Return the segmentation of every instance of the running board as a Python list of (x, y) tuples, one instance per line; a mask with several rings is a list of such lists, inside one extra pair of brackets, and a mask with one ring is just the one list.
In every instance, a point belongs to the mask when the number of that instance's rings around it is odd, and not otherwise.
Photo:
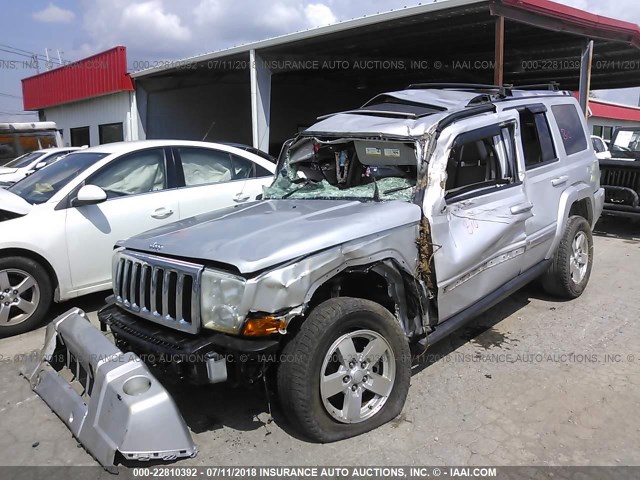
[(552, 259), (546, 259), (527, 270), (509, 281), (477, 302), (439, 324), (435, 326), (434, 331), (427, 336), (427, 346), (433, 345), (468, 323), (480, 314), (484, 312), (541, 275), (548, 269), (551, 263)]
[[(173, 460), (183, 457), (193, 457), (198, 453), (188, 429), (171, 396), (135, 354), (122, 352), (88, 321), (84, 312), (76, 308), (63, 313), (47, 326), (44, 347), (38, 357), (28, 359), (22, 367), (21, 374), (28, 379), (33, 389), (61, 419), (90, 454), (108, 471), (116, 471), (114, 464), (116, 452), (120, 452), (125, 460)], [(74, 377), (69, 381), (63, 378), (64, 374)]]

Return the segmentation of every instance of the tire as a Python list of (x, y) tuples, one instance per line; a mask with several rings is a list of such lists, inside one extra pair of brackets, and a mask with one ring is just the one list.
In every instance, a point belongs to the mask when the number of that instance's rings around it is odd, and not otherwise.
[(542, 286), (547, 293), (561, 298), (572, 299), (579, 297), (587, 286), (593, 265), (593, 240), (590, 226), (587, 220), (580, 216), (571, 216), (568, 220), (564, 233), (549, 269), (542, 277)]
[(23, 257), (9, 257), (0, 259), (0, 338), (11, 336), (26, 332), (40, 326), (51, 305), (53, 294), (52, 283), (45, 269), (37, 262), (31, 259)]
[[(296, 335), (285, 347), (277, 378), (280, 404), (291, 423), (301, 429), (302, 433), (312, 440), (322, 442), (337, 441), (367, 432), (393, 419), (402, 411), (410, 385), (411, 361), (408, 341), (397, 319), (387, 310), (375, 302), (356, 298), (340, 297), (325, 301), (312, 311)], [(361, 355), (369, 347), (376, 347), (368, 364)], [(350, 354), (342, 355), (338, 351), (348, 352), (349, 346), (354, 347)], [(321, 384), (321, 377), (336, 381)], [(347, 405), (347, 398), (352, 401)]]

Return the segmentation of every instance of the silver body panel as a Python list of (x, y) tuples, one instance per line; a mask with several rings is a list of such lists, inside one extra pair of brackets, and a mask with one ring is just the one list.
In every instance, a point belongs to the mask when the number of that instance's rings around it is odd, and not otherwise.
[(243, 274), (256, 272), (351, 241), (407, 225), (419, 221), (420, 211), (419, 206), (404, 202), (364, 202), (345, 200), (268, 200), (240, 206), (227, 208), (174, 223), (128, 239), (120, 245), (132, 250), (149, 251), (150, 244), (156, 243), (162, 245), (162, 254), (173, 257), (200, 259), (232, 265)]
[[(172, 460), (182, 457), (192, 457), (198, 454), (187, 427), (172, 398), (162, 385), (156, 380), (142, 361), (134, 353), (123, 353), (89, 322), (82, 310), (72, 309), (58, 317), (47, 327), (44, 347), (39, 357), (24, 365), (21, 372), (30, 382), (34, 390), (64, 422), (78, 440), (101, 465), (108, 469), (114, 466), (115, 455), (118, 450), (128, 460)], [(83, 380), (83, 392), (79, 392), (62, 376), (51, 367), (52, 355), (62, 355), (75, 380)]]

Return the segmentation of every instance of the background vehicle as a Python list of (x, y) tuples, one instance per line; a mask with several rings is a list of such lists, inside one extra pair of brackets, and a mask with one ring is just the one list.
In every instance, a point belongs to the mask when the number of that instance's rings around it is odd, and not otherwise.
[(627, 159), (640, 160), (640, 128), (621, 127), (614, 130), (611, 141), (611, 147), (612, 157), (618, 159)]
[(264, 159), (269, 161), (275, 164), (277, 160), (272, 156), (265, 152), (256, 148), (245, 144), (228, 142), (223, 142), (223, 144), (235, 147), (248, 152), (252, 153), (261, 157)]
[(55, 162), (69, 153), (80, 149), (80, 147), (73, 147), (55, 148), (56, 147), (34, 151), (23, 155), (9, 162), (0, 168), (0, 186), (5, 188), (40, 169)]
[(54, 147), (64, 147), (61, 136), (54, 122), (34, 122), (30, 123), (0, 123), (0, 167), (17, 157), (30, 152), (37, 150)]
[(116, 241), (147, 230), (223, 207), (240, 204), (253, 200), (262, 193), (262, 187), (271, 183), (275, 165), (255, 155), (229, 146), (206, 142), (158, 140), (152, 141), (111, 143), (71, 153), (53, 164), (38, 171), (7, 189), (0, 189), (0, 335), (4, 336), (25, 331), (39, 324), (53, 299), (60, 301), (109, 288), (110, 283), (111, 252)]
[(606, 159), (611, 158), (611, 153), (607, 145), (603, 139), (599, 136), (591, 135), (592, 146), (595, 152), (598, 159)]
[(601, 184), (605, 191), (605, 201), (603, 213), (609, 216), (614, 216), (640, 219), (640, 128), (619, 128), (614, 131), (610, 144), (611, 158), (600, 160)]

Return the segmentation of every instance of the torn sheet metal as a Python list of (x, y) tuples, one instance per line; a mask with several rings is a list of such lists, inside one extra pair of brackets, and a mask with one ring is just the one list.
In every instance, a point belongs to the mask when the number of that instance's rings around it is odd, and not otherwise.
[[(59, 316), (47, 327), (44, 346), (38, 358), (32, 358), (24, 364), (21, 372), (30, 382), (33, 389), (63, 421), (79, 441), (100, 464), (109, 470), (113, 470), (115, 455), (118, 450), (126, 460), (172, 460), (182, 457), (194, 457), (198, 452), (183, 419), (170, 395), (135, 354), (122, 352), (88, 321), (83, 310), (74, 308)], [(71, 383), (63, 378), (64, 368), (58, 372), (54, 367), (62, 363), (73, 375)]]

